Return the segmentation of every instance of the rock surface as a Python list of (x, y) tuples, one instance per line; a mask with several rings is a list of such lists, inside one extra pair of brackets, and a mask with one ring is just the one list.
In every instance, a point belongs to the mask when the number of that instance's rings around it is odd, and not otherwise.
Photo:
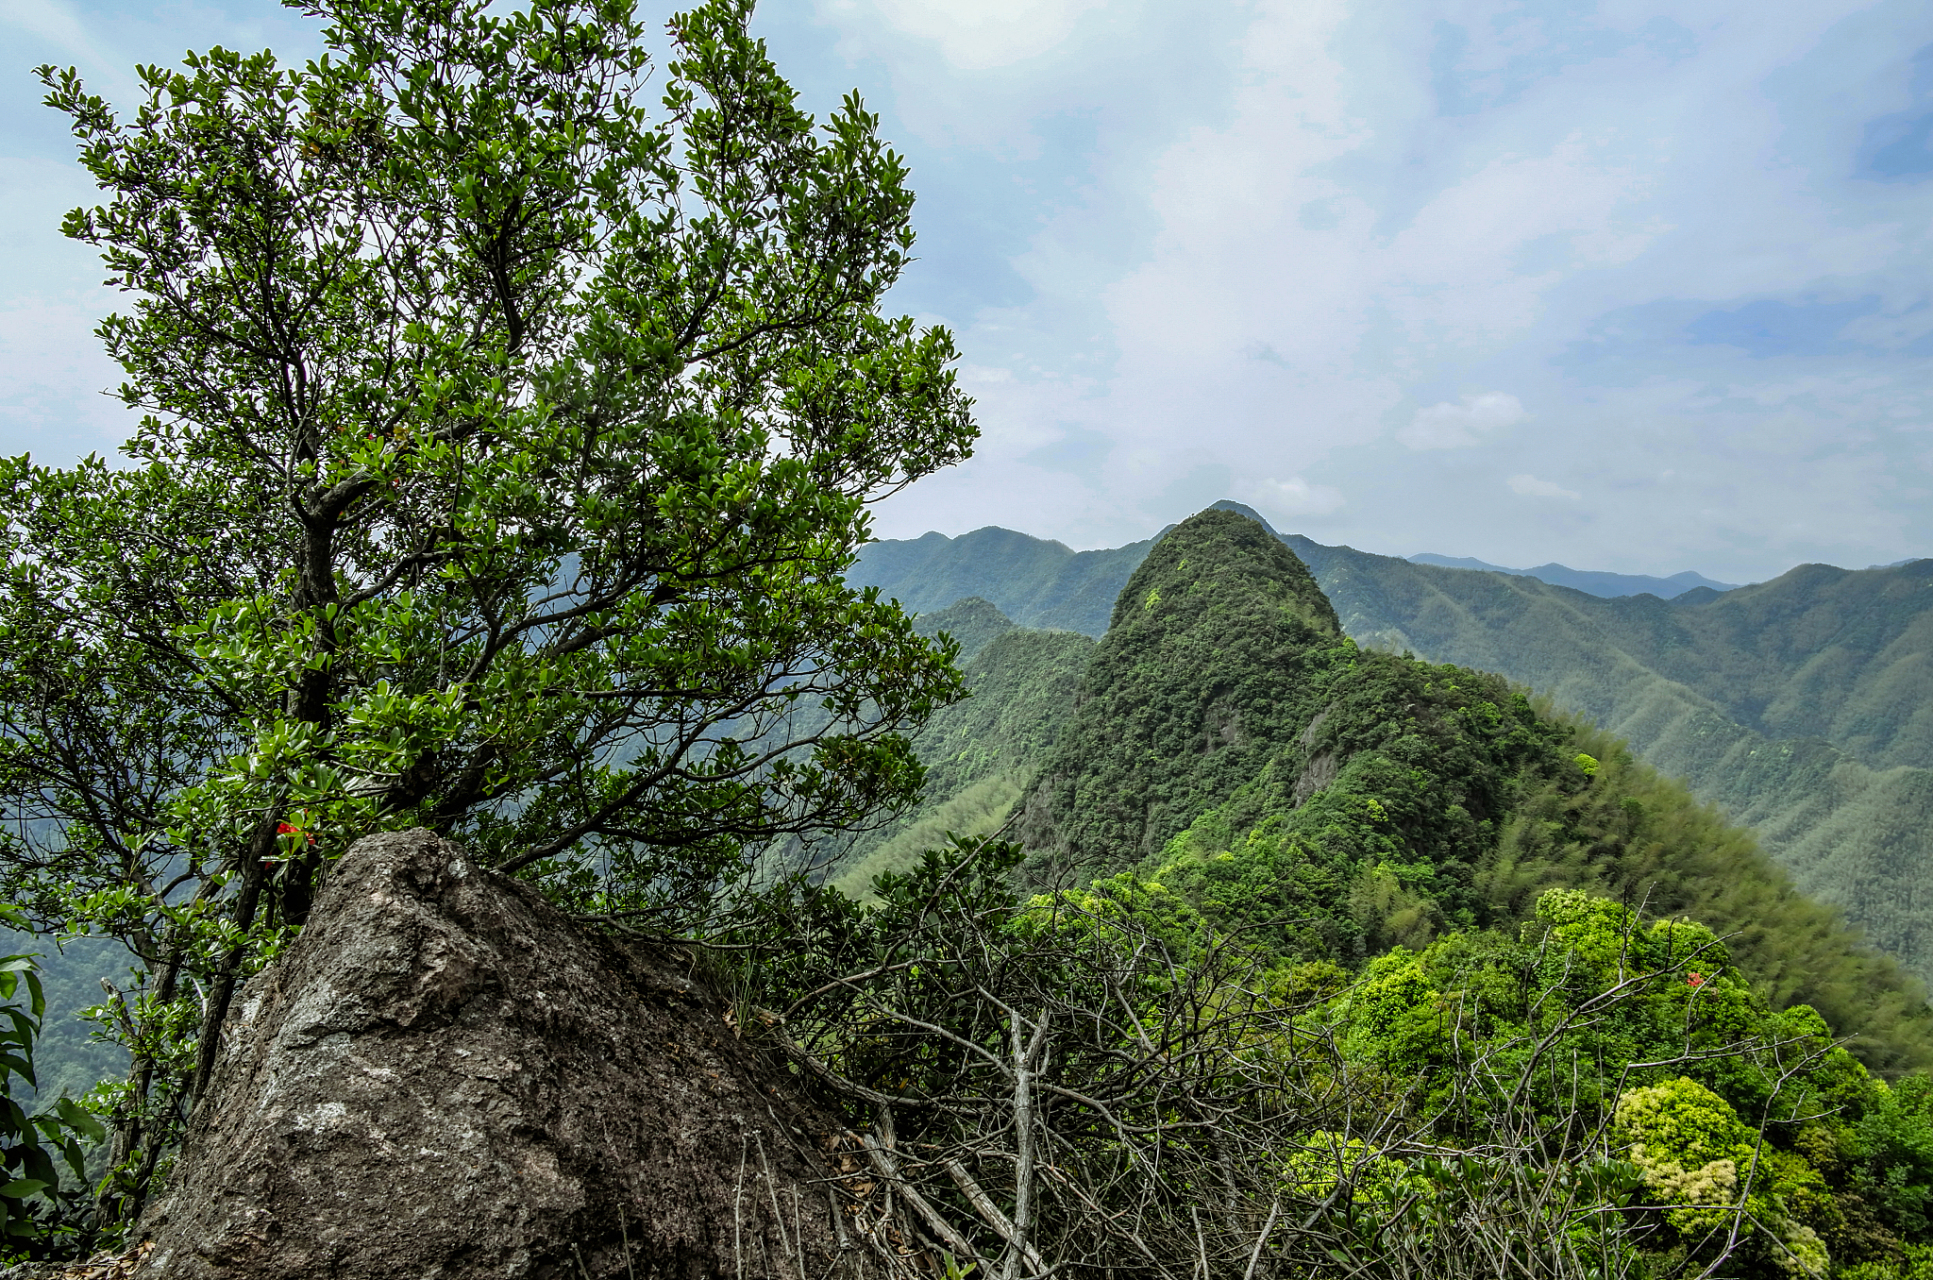
[(764, 1056), (736, 1037), (722, 1003), (692, 979), (687, 956), (618, 944), (576, 926), (528, 887), (477, 868), (458, 847), (424, 830), (367, 837), (335, 867), (308, 927), (284, 956), (241, 991), (212, 1089), (192, 1123), (168, 1194), (142, 1224), (154, 1247), (137, 1273), (144, 1280), (333, 1280), (498, 1278), (817, 1277), (872, 1269), (847, 1252), (821, 1153), (840, 1143), (840, 1122), (814, 1108)]

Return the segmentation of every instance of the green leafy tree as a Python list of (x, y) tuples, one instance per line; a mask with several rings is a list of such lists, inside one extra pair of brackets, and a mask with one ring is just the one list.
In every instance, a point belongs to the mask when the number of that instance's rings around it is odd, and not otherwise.
[[(69, 1096), (60, 1096), (49, 1106), (31, 1115), (14, 1096), (23, 1084), (28, 1091), (38, 1087), (35, 1058), (47, 1006), (35, 957), (18, 953), (0, 957), (0, 1259), (85, 1256), (93, 1225), (82, 1139), (98, 1143), (107, 1133), (97, 1118)], [(0, 906), (0, 919), (17, 926), (26, 923), (22, 912), (11, 906)], [(62, 1167), (70, 1175), (63, 1186)]]
[(536, 0), (499, 14), (469, 0), (330, 0), (299, 6), (325, 22), (326, 57), (297, 69), (219, 49), (141, 72), (144, 100), (124, 119), (69, 72), (41, 68), (50, 104), (67, 114), (106, 201), (65, 221), (133, 302), (98, 331), (127, 374), (120, 398), (145, 412), (120, 465), (0, 463), (6, 574), (0, 589), (0, 794), (7, 807), (6, 880), (47, 924), (123, 937), (147, 969), (114, 1007), (138, 1055), (117, 1154), (129, 1159), (179, 1107), (163, 1086), (190, 977), (206, 989), (196, 1079), (205, 1081), (234, 984), (306, 919), (329, 860), (371, 830), (428, 825), (583, 911), (688, 917), (707, 908), (772, 837), (858, 823), (915, 797), (923, 774), (905, 733), (961, 692), (951, 646), (919, 637), (899, 609), (841, 577), (869, 535), (869, 503), (968, 453), (975, 434), (949, 334), (880, 312), (913, 244), (905, 169), (855, 95), (818, 125), (747, 32), (748, 0), (717, 0), (669, 21), (672, 56), (657, 68), (630, 0)]

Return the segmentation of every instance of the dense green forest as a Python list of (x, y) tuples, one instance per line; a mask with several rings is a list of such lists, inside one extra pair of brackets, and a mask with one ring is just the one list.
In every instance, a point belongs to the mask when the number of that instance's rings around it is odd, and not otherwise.
[(985, 598), (1022, 627), (1072, 630), (1098, 637), (1105, 632), (1117, 598), (1130, 575), (1155, 544), (1152, 538), (1116, 549), (1075, 552), (1059, 543), (989, 526), (954, 539), (932, 532), (917, 540), (884, 540), (866, 545), (848, 575), (851, 581), (877, 586), (919, 614), (940, 610), (968, 596)]
[[(1616, 736), (1496, 675), (1359, 642), (1291, 545), (1247, 515), (1211, 509), (1164, 533), (1118, 591), (1104, 636), (1020, 626), (984, 597), (920, 615), (915, 630), (956, 642), (968, 697), (938, 711), (912, 740), (925, 766), (925, 801), (886, 825), (847, 836), (815, 884), (787, 879), (742, 923), (715, 937), (715, 969), (773, 1044), (855, 1129), (901, 1152), (890, 1176), (937, 1223), (956, 1262), (985, 1273), (1022, 1228), (1042, 1270), (1059, 1258), (1072, 1274), (1737, 1276), (1919, 1280), (1933, 1264), (1933, 1021), (1921, 983), (1800, 889), (1748, 832), (1642, 761)], [(1026, 1131), (1053, 1153), (1037, 1182)]]
[[(1751, 836), (1599, 728), (1533, 700), (1502, 677), (1357, 643), (1298, 555), (1255, 520), (1211, 510), (1166, 532), (1123, 585), (1103, 638), (1000, 627), (983, 599), (921, 618), (921, 627), (973, 634), (969, 697), (917, 738), (930, 770), (928, 806), (838, 870), (841, 886), (876, 871), (869, 914), (831, 917), (767, 989), (785, 1007), (838, 1006), (799, 1025), (817, 1070), (904, 1110), (899, 1137), (940, 1153), (985, 1148), (1002, 1084), (944, 1046), (982, 1043), (1009, 1009), (1018, 1056), (1025, 1009), (1057, 1070), (1061, 1167), (1101, 1181), (1041, 1224), (1094, 1233), (1055, 1242), (1098, 1267), (1113, 1249), (1200, 1249), (1202, 1267), (1235, 1274), (1267, 1199), (1294, 1208), (1310, 1274), (1675, 1274), (1916, 1276), (1933, 1261), (1933, 1022), (1922, 985), (1797, 886)], [(1209, 1175), (1247, 1215), (1162, 1219), (1161, 1196)], [(1116, 1241), (1081, 1205), (1137, 1196), (1143, 1236)], [(1004, 828), (1014, 841), (914, 853), (945, 827), (961, 833)], [(1182, 1112), (1200, 1107), (1215, 1141), (1170, 1132), (1162, 1090)], [(1124, 1171), (1144, 1141), (1175, 1174)], [(1106, 1116), (1104, 1142), (1078, 1116)]]
[[(1921, 893), (1933, 846), (1925, 815), (1933, 810), (1933, 600), (1933, 560), (1858, 572), (1806, 565), (1770, 582), (1722, 593), (1700, 588), (1668, 602), (1649, 596), (1598, 598), (1527, 577), (1438, 567), (1285, 536), (1337, 610), (1344, 632), (1360, 644), (1499, 673), (1629, 741), (1641, 759), (1746, 825), (1806, 893), (1840, 908), (1878, 944), (1924, 978), (1933, 977), (1933, 893)], [(986, 529), (961, 537), (872, 544), (852, 573), (918, 609), (935, 610), (965, 595), (981, 595), (1023, 624), (1104, 633), (1110, 610), (1093, 604), (1106, 588), (1119, 593), (1155, 542), (1084, 553), (1004, 530)]]
[[(1585, 887), (1663, 913), (1692, 914), (1721, 931), (1774, 1004), (1813, 1003), (1839, 1028), (1873, 1037), (1863, 1051), (1877, 1065), (1931, 1064), (1917, 985), (1863, 945), (1830, 908), (1803, 894), (1746, 832), (1638, 759), (1611, 734), (1531, 702), (1501, 677), (1366, 647), (1343, 635), (1334, 610), (1301, 560), (1253, 519), (1212, 510), (1168, 532), (1123, 587), (1107, 634), (1092, 646), (1073, 634), (1008, 631), (966, 665), (974, 696), (950, 709), (915, 740), (930, 768), (927, 802), (888, 839), (838, 869), (838, 883), (855, 889), (880, 870), (901, 870), (916, 861), (906, 833), (984, 833), (1004, 823), (1032, 853), (1021, 874), (1034, 887), (1071, 888), (1130, 869), (1191, 893), (1196, 910), (1221, 928), (1257, 927), (1253, 914), (1302, 919), (1316, 952), (1354, 963), (1396, 944), (1421, 945), (1449, 930), (1526, 919), (1544, 888)], [(970, 612), (924, 615), (922, 625), (985, 615), (977, 603)]]
[[(872, 504), (970, 455), (979, 430), (945, 329), (882, 308), (914, 257), (908, 168), (856, 91), (816, 121), (770, 61), (748, 0), (718, 0), (658, 24), (626, 3), (533, 0), (502, 12), (364, 0), (303, 6), (328, 56), (282, 68), (270, 54), (192, 53), (182, 69), (141, 68), (144, 101), (117, 114), (73, 69), (37, 72), (69, 121), (101, 203), (64, 222), (129, 296), (99, 332), (141, 414), (120, 465), (0, 459), (0, 895), (9, 927), (34, 930), (46, 984), (23, 955), (0, 960), (0, 1260), (134, 1249), (83, 1269), (121, 1273), (394, 1275), (397, 1239), (460, 1227), (429, 1274), (1098, 1280), (1926, 1276), (1933, 1271), (1933, 1010), (1912, 974), (1805, 887), (1830, 885), (1896, 954), (1926, 968), (1905, 862), (1924, 852), (1924, 567), (1599, 601), (1533, 579), (1410, 564), (1281, 537), (1248, 512), (1212, 510), (1114, 552), (1085, 553), (998, 530), (869, 548)], [(366, 897), (337, 861), (396, 832), (435, 856)], [(532, 990), (531, 974), (632, 995), (681, 1020), (621, 1041), (638, 1002), (589, 1008)], [(474, 906), (501, 890), (548, 909), (528, 930)], [(96, 1025), (128, 1054), (89, 1041), (70, 1012), (110, 978)], [(573, 1062), (643, 1082), (631, 1116)], [(779, 1251), (740, 1229), (761, 1178)], [(360, 1049), (439, 1059), (439, 1075), (403, 1075)], [(385, 1198), (340, 1234), (342, 1187)], [(633, 1267), (631, 1228), (680, 1219)], [(805, 1214), (839, 1254), (807, 1266)], [(1760, 825), (1776, 859), (1707, 800)]]
[(10, 1094), (17, 1100), (82, 1097), (100, 1081), (125, 1075), (129, 1057), (122, 1046), (95, 1035), (103, 1028), (81, 1016), (86, 1009), (112, 1006), (112, 999), (100, 985), (104, 979), (123, 989), (129, 986), (131, 959), (120, 945), (111, 939), (83, 938), (59, 944), (51, 937), (8, 930), (0, 931), (0, 953), (35, 956), (46, 1001), (42, 1031), (38, 1040), (34, 1086), (19, 1078), (10, 1081)]
[(916, 739), (927, 770), (927, 801), (902, 820), (859, 835), (843, 850), (833, 881), (848, 894), (864, 898), (879, 874), (905, 872), (919, 864), (924, 851), (942, 845), (949, 832), (986, 833), (1006, 818), (1044, 753), (1054, 746), (1096, 642), (1077, 632), (1017, 629), (985, 600), (973, 598), (918, 618), (917, 627), (931, 635), (943, 631), (960, 641), (964, 675), (973, 695), (938, 712)]

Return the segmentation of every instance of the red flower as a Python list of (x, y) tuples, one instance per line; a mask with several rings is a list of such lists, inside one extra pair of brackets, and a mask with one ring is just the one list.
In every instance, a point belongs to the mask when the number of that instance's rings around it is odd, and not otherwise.
[(1692, 972), (1687, 976), (1687, 984), (1693, 988), (1697, 988), (1702, 986), (1706, 980), (1703, 974)]

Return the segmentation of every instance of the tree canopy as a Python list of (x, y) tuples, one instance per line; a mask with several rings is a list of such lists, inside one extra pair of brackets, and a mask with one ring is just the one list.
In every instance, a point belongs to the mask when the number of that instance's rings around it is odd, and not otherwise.
[(235, 981), (305, 919), (328, 860), (369, 831), (427, 825), (584, 912), (690, 914), (773, 836), (859, 823), (918, 794), (922, 771), (904, 733), (961, 692), (951, 646), (920, 637), (900, 609), (841, 577), (869, 533), (868, 503), (967, 455), (976, 434), (948, 333), (884, 315), (880, 301), (911, 259), (908, 172), (856, 95), (817, 123), (748, 32), (747, 0), (718, 0), (672, 18), (662, 66), (630, 0), (537, 0), (500, 12), (468, 0), (333, 0), (297, 6), (325, 23), (326, 56), (299, 68), (218, 48), (140, 73), (144, 99), (123, 117), (67, 70), (40, 68), (50, 105), (66, 113), (105, 201), (65, 220), (132, 301), (98, 332), (127, 375), (119, 397), (144, 413), (118, 464), (0, 462), (0, 795), (6, 887), (46, 925), (124, 937), (147, 968), (118, 1004), (138, 1059), (121, 1155), (135, 1148), (150, 1080), (186, 1073), (187, 979), (204, 984), (201, 1074)]

